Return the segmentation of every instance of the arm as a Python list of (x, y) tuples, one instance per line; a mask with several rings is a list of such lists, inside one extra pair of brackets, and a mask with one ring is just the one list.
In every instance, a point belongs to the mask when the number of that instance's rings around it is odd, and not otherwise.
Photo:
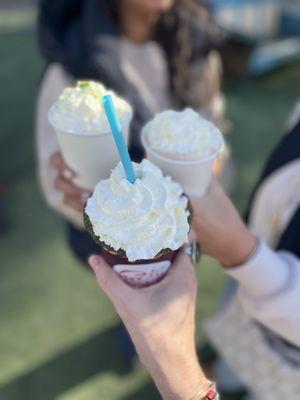
[(52, 64), (47, 69), (41, 85), (36, 108), (36, 147), (39, 182), (46, 201), (50, 207), (66, 218), (66, 219), (79, 228), (83, 227), (82, 214), (82, 210), (85, 202), (84, 197), (85, 193), (73, 186), (71, 181), (74, 174), (64, 163), (58, 152), (59, 146), (55, 133), (48, 121), (47, 115), (49, 109), (63, 90), (71, 81), (64, 72), (61, 66), (57, 64)]
[(300, 325), (299, 321), (300, 313), (300, 260), (296, 256), (289, 252), (281, 251), (274, 251), (263, 242), (259, 242), (257, 249), (251, 257), (244, 263), (234, 268), (229, 268), (225, 271), (239, 282), (239, 296), (244, 308), (251, 316), (270, 328), (284, 338), (300, 347)]
[(247, 312), (255, 318), (288, 340), (300, 345), (300, 299), (299, 295), (300, 287), (300, 260), (289, 252), (275, 252), (265, 244), (254, 237), (243, 222), (235, 208), (218, 183), (213, 182), (208, 193), (201, 199), (192, 198), (193, 212), (193, 223), (203, 252), (217, 259), (221, 264), (226, 272), (239, 282), (239, 296)]
[(95, 273), (98, 283), (113, 303), (119, 315), (125, 324), (131, 336), (141, 360), (152, 376), (161, 394), (163, 399), (184, 400), (192, 399), (199, 390), (205, 389), (209, 386), (209, 382), (205, 377), (197, 359), (195, 343), (195, 312), (197, 289), (197, 282), (194, 268), (186, 254), (180, 254), (166, 277), (160, 283), (144, 289), (135, 289), (130, 287), (120, 279), (101, 257), (94, 256), (90, 257), (90, 263)]

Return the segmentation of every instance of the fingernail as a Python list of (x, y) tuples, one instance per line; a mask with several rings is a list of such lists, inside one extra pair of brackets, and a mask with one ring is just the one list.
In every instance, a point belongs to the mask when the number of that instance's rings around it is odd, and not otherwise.
[(101, 266), (101, 259), (99, 259), (99, 257), (95, 255), (93, 255), (89, 257), (88, 262), (91, 267), (95, 273)]
[(65, 179), (70, 180), (74, 177), (74, 173), (70, 170), (69, 169), (65, 169), (63, 172), (63, 175)]

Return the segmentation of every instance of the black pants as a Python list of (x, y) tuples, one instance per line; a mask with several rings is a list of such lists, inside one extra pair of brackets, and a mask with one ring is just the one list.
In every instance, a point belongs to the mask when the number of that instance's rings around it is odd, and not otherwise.
[(87, 260), (90, 255), (95, 254), (100, 254), (101, 250), (100, 246), (95, 243), (90, 236), (86, 231), (81, 231), (76, 228), (71, 224), (67, 224), (67, 240), (70, 247), (74, 254), (87, 266)]

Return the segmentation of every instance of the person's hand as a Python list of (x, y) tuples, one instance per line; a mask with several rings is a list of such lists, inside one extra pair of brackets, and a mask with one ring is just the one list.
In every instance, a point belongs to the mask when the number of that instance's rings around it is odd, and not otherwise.
[(55, 187), (63, 193), (63, 200), (66, 205), (76, 210), (76, 211), (83, 212), (84, 206), (86, 201), (90, 194), (90, 192), (75, 185), (72, 181), (75, 176), (75, 173), (65, 163), (60, 152), (52, 154), (50, 161), (52, 166), (56, 169), (58, 174), (55, 180)]
[(186, 254), (180, 253), (177, 257), (167, 276), (161, 282), (146, 288), (138, 289), (128, 286), (100, 256), (91, 256), (89, 262), (95, 273), (99, 285), (111, 300), (115, 307), (117, 312), (125, 324), (131, 336), (141, 360), (152, 376), (164, 399), (191, 399), (201, 387), (206, 388), (208, 382), (204, 376), (198, 362), (195, 347), (195, 308), (197, 292), (197, 281), (195, 271), (190, 259)]
[(257, 240), (250, 232), (245, 225), (231, 201), (227, 196), (218, 182), (213, 180), (208, 191), (203, 197), (199, 198), (194, 197), (190, 198), (192, 204), (193, 212), (192, 226), (195, 231), (203, 253), (213, 257), (219, 261), (225, 267), (232, 267), (243, 263), (248, 257), (257, 245)]

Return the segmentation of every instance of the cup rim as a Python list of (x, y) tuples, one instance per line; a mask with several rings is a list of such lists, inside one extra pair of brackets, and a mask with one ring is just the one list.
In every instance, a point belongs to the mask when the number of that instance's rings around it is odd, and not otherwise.
[(217, 128), (215, 131), (218, 137), (219, 144), (217, 150), (212, 153), (211, 155), (191, 160), (184, 160), (180, 159), (176, 160), (172, 158), (169, 158), (154, 150), (148, 145), (146, 138), (147, 133), (143, 130), (141, 134), (141, 141), (146, 151), (150, 153), (162, 161), (169, 163), (169, 164), (192, 165), (205, 163), (214, 159), (215, 159), (222, 149), (224, 145), (224, 139), (222, 134)]
[[(109, 131), (101, 133), (93, 133), (85, 132), (84, 134), (76, 131), (72, 129), (64, 129), (64, 130), (60, 128), (54, 123), (52, 115), (55, 107), (55, 104), (50, 107), (50, 108), (48, 112), (48, 120), (54, 129), (60, 132), (69, 134), (73, 136), (83, 137), (100, 137), (109, 135), (112, 133)], [(126, 123), (131, 121), (133, 114), (133, 112), (131, 108), (126, 114), (125, 118), (120, 119), (121, 126)], [(123, 121), (125, 120), (126, 122)]]

